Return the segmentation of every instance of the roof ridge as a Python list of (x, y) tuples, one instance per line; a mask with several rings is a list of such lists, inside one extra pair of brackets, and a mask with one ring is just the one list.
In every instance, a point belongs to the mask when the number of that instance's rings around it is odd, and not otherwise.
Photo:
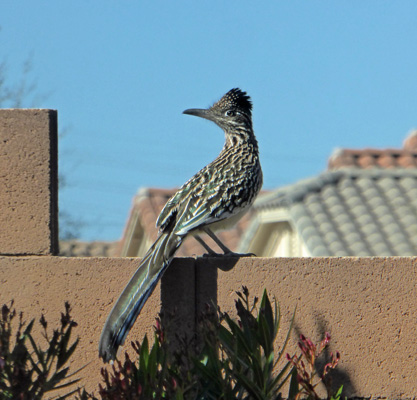
[(337, 183), (341, 178), (351, 178), (355, 179), (359, 177), (378, 179), (385, 177), (390, 177), (399, 178), (408, 177), (417, 178), (417, 169), (398, 168), (386, 169), (375, 167), (367, 169), (363, 169), (352, 167), (346, 167), (336, 170), (324, 171), (317, 176), (303, 179), (295, 183), (278, 189), (259, 198), (255, 203), (255, 209), (275, 207), (279, 205), (289, 205), (301, 201), (308, 194), (314, 192), (318, 192), (322, 190), (325, 185)]

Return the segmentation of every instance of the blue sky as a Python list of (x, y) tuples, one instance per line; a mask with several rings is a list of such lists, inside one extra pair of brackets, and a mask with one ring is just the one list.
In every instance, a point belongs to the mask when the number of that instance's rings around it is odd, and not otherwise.
[(19, 81), (22, 63), (31, 55), (32, 63), (31, 78), (37, 85), (37, 91), (46, 96), (27, 106), (58, 109), (60, 129), (65, 133), (59, 142), (60, 170), (68, 183), (60, 194), (60, 208), (85, 223), (80, 238), (86, 240), (113, 240), (121, 237), (134, 194), (143, 186), (178, 187), (217, 155), (223, 146), (223, 133), (213, 123), (181, 114), (184, 109), (209, 106), (231, 88), (240, 87), (252, 97), (254, 126), (260, 146), (264, 177), (264, 189), (276, 188), (319, 173), (326, 168), (327, 159), (335, 148), (400, 147), (407, 133), (417, 126), (417, 1), (348, 1), (320, 0), (259, 2), (247, 1), (79, 1), (22, 1), (2, 3), (0, 19), (0, 60), (6, 60), (8, 67), (6, 76), (9, 82)]

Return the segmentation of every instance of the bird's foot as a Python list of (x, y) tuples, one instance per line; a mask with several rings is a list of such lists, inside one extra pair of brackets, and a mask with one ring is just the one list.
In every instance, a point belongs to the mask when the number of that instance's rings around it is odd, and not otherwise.
[(230, 258), (252, 257), (256, 257), (257, 256), (253, 253), (238, 253), (232, 252), (222, 253), (210, 252), (202, 255), (202, 257), (206, 258), (211, 257), (216, 257), (221, 258), (225, 257)]
[(230, 253), (225, 253), (224, 256), (229, 257), (256, 257), (256, 254), (252, 253), (242, 253), (228, 252)]
[(207, 252), (209, 253), (204, 253), (201, 257), (206, 258), (210, 258), (214, 257), (212, 258), (219, 257), (224, 257), (224, 254), (213, 252)]

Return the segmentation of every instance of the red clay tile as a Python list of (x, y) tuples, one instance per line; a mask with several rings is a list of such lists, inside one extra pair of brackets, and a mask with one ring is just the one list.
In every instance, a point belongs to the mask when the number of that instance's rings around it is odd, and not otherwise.
[(360, 150), (354, 149), (337, 149), (330, 157), (328, 163), (328, 170), (334, 170), (349, 167), (355, 167), (364, 169), (375, 168), (417, 168), (417, 130), (412, 132), (411, 132), (405, 140), (403, 149), (374, 149), (368, 148)]
[(405, 168), (415, 168), (416, 166), (416, 157), (411, 154), (406, 154), (398, 158), (397, 163), (398, 163), (398, 167)]

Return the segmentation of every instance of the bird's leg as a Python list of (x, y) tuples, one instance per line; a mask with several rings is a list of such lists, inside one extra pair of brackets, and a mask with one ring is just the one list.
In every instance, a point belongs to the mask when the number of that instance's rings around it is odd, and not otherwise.
[(222, 241), (215, 235), (213, 231), (206, 227), (203, 227), (204, 232), (213, 239), (214, 242), (221, 248), (224, 253), (224, 254), (228, 254), (233, 253), (228, 247), (224, 245)]
[(207, 255), (210, 256), (219, 256), (219, 254), (217, 253), (208, 246), (200, 236), (196, 235), (194, 235), (194, 237), (204, 248), (208, 253)]
[(242, 257), (255, 256), (255, 254), (251, 253), (236, 253), (232, 251), (226, 246), (223, 243), (214, 233), (212, 230), (207, 227), (203, 227), (204, 232), (211, 237), (216, 244), (221, 248), (224, 253), (225, 256), (238, 257)]

